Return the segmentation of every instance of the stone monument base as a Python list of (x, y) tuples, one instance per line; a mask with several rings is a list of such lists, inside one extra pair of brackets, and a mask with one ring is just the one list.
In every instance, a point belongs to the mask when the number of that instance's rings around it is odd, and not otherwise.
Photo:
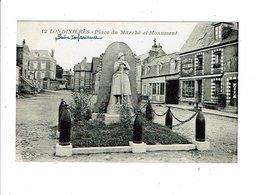
[(134, 153), (145, 153), (146, 151), (147, 146), (146, 143), (142, 142), (143, 143), (133, 143), (133, 141), (129, 141), (129, 145), (131, 146), (133, 154)]
[(197, 150), (202, 151), (206, 151), (210, 150), (210, 142), (206, 141), (202, 142), (194, 140), (191, 142), (196, 145)]
[(106, 124), (119, 123), (120, 121), (120, 115), (118, 114), (110, 114), (104, 113), (99, 116), (98, 115), (100, 114), (96, 113), (93, 113), (92, 116), (92, 120), (98, 120), (102, 121)]
[(66, 146), (61, 145), (58, 143), (56, 143), (56, 156), (64, 157), (65, 156), (72, 156), (72, 145), (71, 143), (68, 145), (64, 145)]

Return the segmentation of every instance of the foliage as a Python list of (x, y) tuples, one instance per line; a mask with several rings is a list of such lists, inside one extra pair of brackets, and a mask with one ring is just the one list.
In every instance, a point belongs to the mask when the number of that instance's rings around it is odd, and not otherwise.
[(128, 122), (128, 120), (131, 116), (131, 109), (128, 104), (128, 101), (124, 99), (120, 110), (120, 121), (121, 125), (125, 128), (128, 128), (129, 127), (130, 119)]
[[(129, 124), (129, 128), (125, 128), (121, 123), (116, 124), (106, 125), (102, 122), (98, 120), (91, 121), (87, 121), (82, 125), (77, 124), (72, 127), (72, 142), (74, 147), (93, 147), (116, 146), (128, 146), (130, 141), (132, 141), (133, 137), (132, 124)], [(186, 144), (190, 142), (180, 136), (176, 133), (171, 131), (172, 130), (161, 125), (153, 123), (147, 120), (143, 120), (143, 141), (147, 144), (151, 145), (156, 144)]]
[(92, 118), (91, 102), (92, 94), (85, 92), (72, 92), (73, 102), (71, 102), (70, 110), (75, 124), (80, 121), (82, 122), (87, 121)]
[(63, 69), (60, 65), (56, 65), (56, 78), (62, 78), (63, 74)]

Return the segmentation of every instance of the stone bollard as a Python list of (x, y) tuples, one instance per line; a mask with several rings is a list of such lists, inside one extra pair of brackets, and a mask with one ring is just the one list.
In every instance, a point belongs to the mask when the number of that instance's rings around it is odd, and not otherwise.
[(143, 122), (140, 109), (138, 110), (136, 114), (136, 118), (135, 119), (133, 129), (133, 141), (130, 141), (129, 144), (131, 146), (133, 154), (134, 153), (142, 153), (146, 152), (146, 148), (147, 148), (146, 144), (143, 142), (142, 138)]
[(197, 113), (196, 121), (196, 125), (195, 130), (196, 130), (195, 134), (196, 138), (196, 141), (205, 142), (205, 118), (201, 110), (201, 108), (198, 114)]
[(142, 125), (143, 127), (142, 121), (142, 117), (140, 111), (138, 110), (136, 114), (136, 117), (134, 122), (133, 131), (133, 143), (142, 143), (142, 127), (143, 129)]
[(72, 154), (72, 144), (70, 143), (71, 131), (71, 114), (67, 104), (65, 104), (63, 109), (61, 113), (59, 126), (60, 130), (59, 143), (56, 144), (56, 155), (59, 156), (71, 156)]
[(65, 104), (63, 109), (61, 113), (60, 120), (60, 131), (59, 144), (62, 145), (68, 145), (70, 144), (71, 130), (71, 114), (67, 104)]
[(168, 111), (165, 118), (165, 126), (166, 126), (172, 129), (173, 121), (172, 113), (170, 107), (168, 107)]
[(65, 102), (62, 98), (61, 101), (61, 102), (59, 106), (58, 115), (58, 123), (57, 128), (56, 137), (58, 140), (60, 133), (60, 118), (63, 107), (64, 109)]
[(195, 133), (195, 141), (192, 142), (196, 145), (196, 146), (198, 150), (203, 150), (201, 151), (209, 150), (210, 148), (210, 144), (209, 142), (205, 140), (205, 118), (201, 110), (201, 106), (196, 118)]
[(153, 119), (153, 110), (150, 102), (149, 99), (146, 107), (146, 113), (145, 111), (146, 118), (147, 120), (152, 121)]

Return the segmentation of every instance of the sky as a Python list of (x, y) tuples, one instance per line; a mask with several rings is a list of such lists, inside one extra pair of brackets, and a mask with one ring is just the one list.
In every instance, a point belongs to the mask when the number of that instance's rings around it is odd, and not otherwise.
[[(99, 57), (112, 42), (121, 41), (126, 43), (137, 56), (148, 52), (153, 44), (153, 39), (156, 38), (157, 44), (160, 43), (167, 54), (179, 51), (196, 25), (194, 22), (101, 22), (79, 21), (17, 21), (17, 44), (21, 44), (24, 39), (30, 50), (38, 49), (39, 50), (55, 50), (55, 59), (59, 65), (66, 69), (73, 69), (74, 65), (82, 61), (85, 56), (87, 58), (87, 62), (91, 62), (92, 57)], [(78, 31), (85, 39), (76, 39), (72, 40), (72, 37), (78, 36)], [(112, 34), (115, 30), (118, 34)], [(122, 35), (122, 31), (128, 33)], [(155, 32), (155, 34), (151, 34), (151, 30)], [(60, 39), (61, 36), (64, 39)]]

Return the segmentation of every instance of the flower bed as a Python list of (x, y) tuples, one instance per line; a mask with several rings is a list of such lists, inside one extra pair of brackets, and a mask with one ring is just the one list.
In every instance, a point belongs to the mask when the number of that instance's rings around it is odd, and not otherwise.
[[(107, 125), (99, 121), (95, 120), (96, 121), (90, 121), (83, 124), (78, 124), (73, 126), (72, 131), (72, 141), (73, 147), (96, 147), (119, 146), (128, 146), (130, 141), (132, 141), (133, 136), (132, 125), (129, 125), (129, 128), (121, 124), (117, 124)], [(191, 143), (184, 138), (173, 132), (169, 129), (161, 125), (146, 121), (144, 121), (143, 137), (143, 141), (148, 145), (163, 144), (187, 144)]]

